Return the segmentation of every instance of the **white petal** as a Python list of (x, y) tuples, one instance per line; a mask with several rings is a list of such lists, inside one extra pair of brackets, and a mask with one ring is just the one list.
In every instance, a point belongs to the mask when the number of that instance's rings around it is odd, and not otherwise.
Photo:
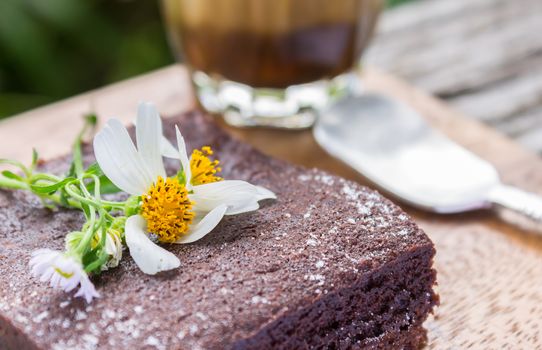
[(113, 152), (116, 151), (117, 163), (121, 165), (126, 165), (125, 167), (121, 167), (124, 171), (126, 177), (140, 183), (140, 186), (146, 189), (153, 183), (155, 179), (149, 171), (141, 156), (137, 151), (124, 125), (118, 120), (112, 119), (107, 124), (103, 131), (109, 132)]
[[(81, 263), (72, 257), (68, 256), (61, 252), (48, 249), (40, 249), (32, 253), (32, 257), (30, 264), (34, 277), (40, 277), (40, 282), (45, 282), (49, 281), (50, 286), (54, 288), (60, 288), (67, 292), (71, 291), (80, 284), (81, 286), (79, 290), (74, 296), (83, 296), (89, 304), (94, 297), (99, 297), (99, 294), (85, 272)], [(66, 277), (67, 274), (71, 277)]]
[(33, 276), (36, 277), (43, 275), (45, 271), (49, 268), (54, 260), (59, 256), (60, 256), (61, 252), (49, 249), (42, 248), (44, 249), (39, 249), (31, 253), (32, 258), (30, 259), (29, 263)]
[(189, 160), (187, 155), (186, 146), (184, 139), (181, 134), (179, 129), (177, 125), (176, 127), (176, 133), (178, 148), (178, 153), (182, 168), (184, 170), (186, 181), (186, 186), (189, 190), (191, 187), (190, 183), (191, 177), (191, 172)]
[(120, 237), (113, 231), (108, 231), (106, 235), (105, 251), (109, 255), (109, 259), (106, 264), (102, 265), (102, 272), (110, 268), (118, 266), (119, 263), (122, 258), (122, 254), (123, 252), (122, 247), (122, 243)]
[(55, 274), (54, 268), (51, 266), (48, 267), (48, 268), (44, 270), (44, 271), (39, 278), (40, 282), (45, 282), (51, 280)]
[(226, 213), (227, 207), (226, 205), (219, 205), (202, 218), (199, 222), (191, 227), (188, 232), (180, 239), (175, 243), (189, 243), (194, 242), (202, 238), (214, 229), (218, 224)]
[(148, 173), (147, 168), (135, 148), (131, 139), (123, 125), (118, 120), (112, 119), (106, 125), (95, 137), (93, 143), (95, 156), (99, 165), (104, 173), (117, 187), (130, 194), (135, 195), (139, 195), (145, 192), (155, 180)]
[(94, 286), (86, 274), (81, 275), (80, 284), (80, 288), (76, 294), (75, 293), (75, 297), (84, 297), (87, 303), (91, 302), (93, 298), (98, 298), (101, 296), (100, 295), (96, 290)]
[(260, 207), (258, 202), (256, 201), (250, 201), (252, 202), (247, 202), (243, 205), (238, 205), (234, 207), (229, 207), (228, 211), (227, 211), (226, 215), (236, 215), (249, 212), (258, 210)]
[(82, 275), (81, 276), (76, 274), (77, 273), (72, 272), (73, 274), (74, 275), (70, 278), (65, 278), (62, 282), (61, 280), (61, 285), (62, 289), (66, 292), (68, 292), (74, 289), (80, 282), (80, 278)]
[(261, 186), (255, 186), (257, 190), (258, 194), (258, 200), (272, 199), (276, 199), (277, 198), (275, 193)]
[(179, 152), (169, 141), (165, 136), (162, 136), (161, 141), (161, 150), (162, 156), (169, 158), (175, 159), (179, 159)]
[[(50, 286), (53, 288), (57, 288), (61, 286), (61, 279), (65, 278), (54, 271), (54, 266), (53, 269), (53, 273), (49, 280), (50, 282)], [(43, 280), (40, 281), (44, 282)]]
[(236, 180), (226, 180), (195, 186), (193, 188), (193, 193), (189, 195), (190, 199), (194, 202), (194, 210), (207, 212), (222, 204), (227, 205), (226, 215), (233, 215), (255, 210), (259, 209), (258, 201), (265, 198), (269, 198), (270, 193), (264, 193), (256, 186), (244, 181)]
[(155, 274), (159, 272), (176, 268), (180, 266), (180, 261), (175, 255), (152, 242), (149, 238), (146, 232), (146, 223), (143, 217), (135, 215), (128, 218), (125, 225), (125, 235), (126, 243), (130, 251), (132, 257), (143, 273), (150, 274)]
[(153, 179), (155, 179), (159, 176), (165, 178), (166, 174), (163, 163), (161, 151), (162, 145), (162, 123), (156, 107), (150, 103), (140, 103), (138, 110), (136, 126), (136, 131), (137, 149), (141, 157), (148, 169)]
[(117, 239), (113, 238), (118, 236), (108, 233), (106, 234), (105, 249), (105, 250), (108, 255), (116, 255), (117, 253), (117, 249), (116, 240)]

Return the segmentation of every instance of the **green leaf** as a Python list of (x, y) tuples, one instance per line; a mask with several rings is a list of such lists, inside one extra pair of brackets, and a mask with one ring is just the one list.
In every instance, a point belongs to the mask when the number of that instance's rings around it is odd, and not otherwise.
[(101, 272), (101, 267), (105, 264), (107, 260), (107, 256), (106, 256), (98, 259), (87, 265), (86, 264), (85, 271), (85, 272), (90, 273), (96, 274), (100, 274)]
[(85, 170), (85, 174), (89, 175), (93, 175), (102, 176), (103, 174), (103, 172), (98, 163), (93, 163)]
[(99, 274), (101, 271), (101, 267), (106, 263), (108, 259), (108, 255), (102, 245), (100, 245), (95, 248), (87, 252), (83, 257), (82, 261), (84, 268), (85, 272), (90, 273)]
[[(116, 193), (121, 192), (121, 189), (120, 189), (109, 180), (105, 175), (101, 175), (100, 177), (99, 175), (100, 185), (100, 193), (103, 194), (112, 194)], [(89, 192), (93, 193), (95, 189), (95, 183), (96, 182), (92, 181), (85, 185), (86, 186)]]
[(101, 180), (101, 184), (100, 193), (105, 194), (113, 194), (121, 192), (121, 189), (120, 189), (115, 185), (106, 177), (104, 176)]
[[(122, 191), (108, 179), (104, 174), (98, 163), (92, 163), (85, 171), (85, 175), (94, 175), (98, 177), (100, 184), (100, 194), (112, 194), (117, 193)], [(86, 184), (86, 186), (89, 192), (93, 193), (95, 189), (95, 181), (91, 181)]]
[(70, 167), (67, 173), (66, 172), (66, 177), (74, 177), (76, 176), (75, 171), (75, 166), (73, 162), (70, 165)]
[(139, 204), (141, 200), (141, 196), (130, 196), (126, 201), (124, 210), (127, 217), (138, 214), (140, 210), (140, 208)]
[(21, 181), (23, 181), (22, 177), (8, 170), (4, 170), (3, 172), (2, 170), (2, 175), (7, 178), (10, 179)]
[(40, 194), (50, 194), (55, 192), (59, 189), (63, 187), (68, 183), (76, 179), (72, 177), (68, 177), (56, 183), (49, 185), (36, 185), (34, 184), (30, 185), (31, 190), (35, 193)]
[(92, 249), (83, 255), (82, 262), (85, 267), (97, 260), (98, 260), (98, 252), (96, 249)]
[(98, 119), (97, 115), (94, 113), (90, 113), (84, 116), (86, 124), (93, 127), (97, 125)]
[(62, 188), (60, 192), (60, 201), (61, 205), (65, 207), (69, 207), (69, 200), (68, 202), (69, 197), (64, 189)]
[(15, 160), (7, 159), (0, 159), (0, 164), (7, 164), (12, 165), (19, 168), (20, 169), (26, 174), (30, 173), (29, 172), (28, 168), (26, 167), (21, 163)]

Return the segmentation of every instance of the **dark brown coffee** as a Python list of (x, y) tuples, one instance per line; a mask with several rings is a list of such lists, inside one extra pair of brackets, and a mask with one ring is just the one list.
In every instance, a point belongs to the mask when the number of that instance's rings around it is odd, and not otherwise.
[(178, 0), (165, 0), (165, 9), (172, 39), (175, 45), (180, 46), (186, 62), (195, 70), (202, 71), (213, 77), (247, 84), (253, 87), (282, 88), (336, 76), (351, 69), (359, 59), (371, 36), (380, 7), (380, 0), (200, 0), (196, 1)]

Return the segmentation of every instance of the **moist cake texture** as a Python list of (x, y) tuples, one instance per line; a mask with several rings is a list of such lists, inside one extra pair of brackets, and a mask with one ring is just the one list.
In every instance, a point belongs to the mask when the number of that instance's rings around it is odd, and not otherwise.
[[(427, 338), (422, 323), (439, 299), (433, 291), (436, 275), (432, 267), (434, 246), (421, 229), (398, 207), (377, 193), (357, 184), (315, 169), (305, 169), (270, 158), (229, 137), (204, 115), (195, 112), (165, 121), (164, 129), (170, 139), (174, 138), (174, 123), (180, 124), (189, 150), (211, 144), (221, 162), (223, 178), (240, 179), (269, 188), (277, 194), (278, 200), (263, 202), (260, 211), (225, 218), (214, 231), (194, 244), (166, 246), (181, 259), (181, 268), (151, 276), (142, 274), (125, 249), (126, 256), (118, 267), (92, 278), (101, 297), (88, 306), (84, 300), (51, 288), (33, 278), (29, 273), (28, 262), (32, 251), (39, 248), (63, 249), (65, 233), (79, 228), (84, 220), (78, 211), (44, 209), (35, 197), (18, 191), (0, 191), (0, 349), (255, 349), (418, 349)], [(68, 162), (65, 158), (45, 163), (49, 171), (65, 172)], [(87, 147), (87, 161), (92, 161), (91, 149)]]

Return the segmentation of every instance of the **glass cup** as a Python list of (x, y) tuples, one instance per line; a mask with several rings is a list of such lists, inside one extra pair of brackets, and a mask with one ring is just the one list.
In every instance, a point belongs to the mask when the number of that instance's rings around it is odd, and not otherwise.
[(185, 62), (190, 70), (200, 104), (209, 111), (222, 114), (228, 123), (237, 126), (266, 126), (296, 129), (310, 127), (314, 122), (318, 111), (333, 99), (350, 91), (352, 87), (352, 71), (356, 66), (373, 33), (382, 6), (383, 0), (161, 0), (171, 45), (179, 60)]

